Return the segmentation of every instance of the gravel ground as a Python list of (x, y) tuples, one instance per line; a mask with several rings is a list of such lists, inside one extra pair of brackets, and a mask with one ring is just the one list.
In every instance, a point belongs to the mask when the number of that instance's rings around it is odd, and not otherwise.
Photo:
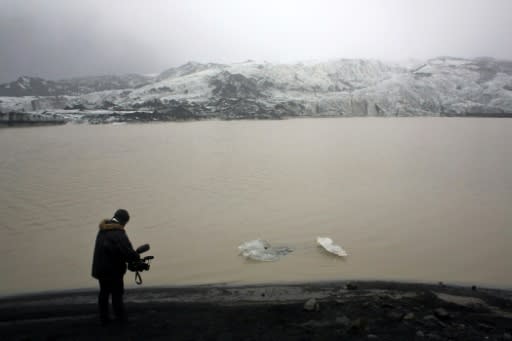
[(245, 340), (512, 340), (512, 295), (509, 291), (439, 285), (377, 282), (330, 282), (326, 283), (282, 285), (231, 286), (221, 285), (186, 287), (149, 288), (126, 290), (125, 299), (129, 320), (125, 325), (115, 321), (107, 326), (100, 326), (97, 314), (95, 291), (75, 291), (0, 298), (0, 340)]

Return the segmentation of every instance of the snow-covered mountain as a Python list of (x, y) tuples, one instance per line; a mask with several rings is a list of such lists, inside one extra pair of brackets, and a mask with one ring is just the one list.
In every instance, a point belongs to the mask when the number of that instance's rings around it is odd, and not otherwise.
[[(22, 77), (14, 83), (30, 88), (33, 96), (13, 97), (0, 97), (0, 111), (4, 113), (11, 112), (43, 113), (68, 119), (82, 119), (92, 122), (145, 120), (164, 120), (218, 118), (230, 119), (245, 118), (277, 118), (299, 116), (413, 116), (424, 115), (433, 116), (448, 115), (465, 116), (469, 115), (496, 116), (512, 114), (512, 62), (488, 58), (466, 59), (447, 57), (439, 57), (425, 61), (410, 61), (402, 63), (390, 63), (373, 60), (341, 59), (327, 62), (286, 64), (261, 63), (250, 61), (233, 64), (204, 64), (191, 62), (165, 71), (153, 78), (133, 75), (127, 78), (109, 76), (104, 78), (96, 77), (73, 82), (67, 81), (54, 82)], [(0, 95), (6, 93), (4, 89), (15, 86), (10, 83), (0, 86)], [(41, 84), (46, 85), (46, 90), (40, 90)], [(65, 87), (61, 84), (74, 84)], [(15, 93), (24, 95), (23, 91)]]
[(45, 96), (68, 95), (79, 95), (92, 92), (117, 89), (134, 88), (148, 84), (152, 81), (152, 77), (150, 77), (134, 74), (130, 74), (121, 76), (111, 75), (91, 77), (84, 77), (68, 79), (56, 81), (46, 80), (41, 78), (24, 76), (20, 77), (15, 81), (5, 84), (0, 85), (0, 96), (12, 96), (16, 97), (23, 96)]

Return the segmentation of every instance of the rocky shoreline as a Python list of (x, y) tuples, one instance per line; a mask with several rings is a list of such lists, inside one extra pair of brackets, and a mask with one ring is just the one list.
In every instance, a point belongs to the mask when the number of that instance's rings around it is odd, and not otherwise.
[[(354, 117), (352, 116), (337, 115), (313, 116), (295, 115), (291, 112), (275, 111), (259, 108), (254, 112), (243, 114), (239, 111), (231, 112), (227, 111), (219, 114), (204, 112), (193, 112), (182, 107), (178, 106), (164, 111), (114, 111), (108, 112), (86, 111), (74, 111), (54, 113), (53, 112), (33, 113), (22, 113), (16, 112), (0, 113), (0, 126), (28, 126), (51, 125), (60, 125), (70, 123), (104, 124), (123, 123), (176, 122), (210, 120), (208, 119), (229, 120), (278, 120), (301, 117), (306, 118), (331, 117)], [(512, 113), (488, 114), (483, 114), (473, 113), (471, 114), (458, 115), (452, 114), (440, 114), (439, 117), (460, 117), (483, 118), (512, 118)], [(406, 117), (402, 115), (398, 117)]]
[(99, 325), (96, 313), (96, 291), (78, 291), (6, 297), (0, 299), (0, 327), (3, 340), (87, 340), (91, 339), (138, 340), (154, 339), (191, 340), (452, 340), (512, 340), (512, 295), (510, 291), (428, 284), (376, 282), (327, 282), (329, 283), (236, 286), (222, 285), (158, 288), (140, 288), (126, 290), (126, 304), (130, 319), (127, 324), (114, 324), (104, 327)]

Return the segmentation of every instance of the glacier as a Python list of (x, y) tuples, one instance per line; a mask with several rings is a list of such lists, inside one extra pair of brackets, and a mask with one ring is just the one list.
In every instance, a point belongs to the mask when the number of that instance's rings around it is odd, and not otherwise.
[(512, 116), (512, 62), (488, 58), (467, 59), (451, 57), (438, 57), (423, 61), (389, 62), (360, 59), (342, 59), (320, 62), (285, 64), (249, 61), (231, 64), (201, 63), (190, 62), (179, 67), (168, 69), (156, 76), (139, 76), (135, 75), (90, 77), (58, 81), (50, 81), (23, 76), (14, 82), (0, 85), (0, 121), (6, 121), (13, 113), (56, 118), (66, 121), (97, 123), (215, 119), (277, 119), (294, 117), (395, 116), (482, 116), (497, 117)]

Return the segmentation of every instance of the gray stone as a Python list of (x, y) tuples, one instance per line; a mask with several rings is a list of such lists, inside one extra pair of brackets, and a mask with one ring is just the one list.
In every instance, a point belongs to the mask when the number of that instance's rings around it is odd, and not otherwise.
[(411, 312), (409, 313), (408, 313), (402, 318), (405, 320), (411, 320), (415, 319), (415, 314)]
[(423, 338), (425, 336), (423, 332), (420, 330), (416, 332), (416, 337)]
[(319, 305), (315, 298), (310, 298), (304, 305), (304, 310), (309, 311), (319, 311)]
[(446, 320), (450, 318), (450, 316), (448, 312), (444, 309), (442, 308), (437, 308), (434, 313), (436, 317), (442, 320)]
[(508, 333), (504, 333), (503, 338), (505, 340), (512, 340), (512, 335)]
[(477, 324), (478, 328), (479, 328), (487, 332), (489, 332), (493, 330), (494, 328), (495, 327), (485, 323), (479, 323)]
[(436, 327), (439, 325), (440, 321), (433, 315), (426, 315), (428, 316), (424, 316), (423, 321), (424, 319), (425, 324), (430, 327)]
[(430, 333), (426, 336), (430, 339), (433, 340), (442, 340), (441, 336), (437, 335), (439, 334), (434, 333)]
[(373, 334), (368, 334), (367, 337), (369, 339), (378, 339), (378, 336)]
[(328, 326), (332, 324), (328, 321), (324, 321), (310, 320), (301, 325), (302, 327), (307, 328), (323, 328)]

